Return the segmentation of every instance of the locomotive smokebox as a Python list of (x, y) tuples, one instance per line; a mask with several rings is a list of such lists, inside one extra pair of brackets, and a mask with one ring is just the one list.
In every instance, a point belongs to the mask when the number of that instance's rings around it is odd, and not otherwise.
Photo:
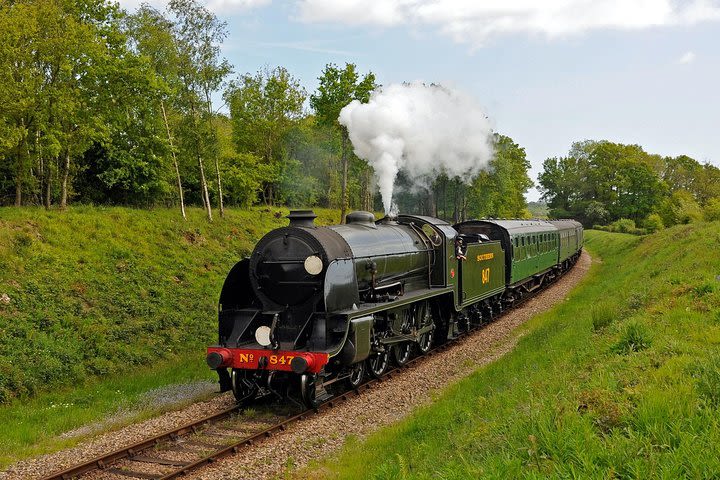
[(290, 221), (289, 226), (294, 227), (298, 227), (315, 228), (314, 220), (318, 216), (311, 210), (292, 210), (287, 217)]

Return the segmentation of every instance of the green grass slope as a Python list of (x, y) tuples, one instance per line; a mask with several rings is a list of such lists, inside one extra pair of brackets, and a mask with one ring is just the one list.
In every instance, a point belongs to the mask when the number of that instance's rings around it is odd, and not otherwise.
[(587, 276), (566, 302), (526, 324), (526, 334), (512, 352), (443, 392), (436, 402), (396, 425), (382, 430), (364, 442), (351, 439), (341, 454), (298, 475), (319, 478), (443, 478), (717, 478), (720, 467), (720, 222), (678, 226), (648, 237), (587, 231), (587, 248), (597, 261)]
[[(287, 224), (285, 209), (228, 210), (225, 217), (208, 224), (200, 209), (189, 209), (187, 222), (174, 209), (138, 210), (123, 208), (76, 207), (65, 212), (9, 208), (0, 208), (0, 403), (71, 385), (75, 386), (89, 379), (130, 372), (140, 366), (187, 356), (190, 352), (202, 360), (202, 348), (216, 337), (216, 304), (225, 276), (234, 263), (249, 253), (257, 240), (270, 229)], [(318, 224), (336, 223), (337, 211), (319, 211)]]

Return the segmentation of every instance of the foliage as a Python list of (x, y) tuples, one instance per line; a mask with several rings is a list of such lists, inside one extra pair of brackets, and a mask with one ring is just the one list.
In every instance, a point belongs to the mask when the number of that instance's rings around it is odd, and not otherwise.
[(716, 221), (720, 220), (720, 197), (718, 198), (714, 198), (709, 201), (708, 202), (704, 209), (704, 214), (705, 220), (710, 221)]
[[(318, 124), (338, 131), (341, 141), (341, 156), (340, 160), (341, 180), (341, 194), (340, 198), (341, 216), (341, 222), (344, 222), (345, 215), (349, 205), (348, 184), (348, 172), (352, 154), (347, 129), (338, 122), (339, 115), (341, 110), (352, 101), (369, 102), (370, 93), (377, 87), (375, 74), (370, 72), (361, 77), (355, 64), (347, 63), (342, 69), (331, 63), (326, 65), (320, 77), (317, 92), (310, 96), (310, 105), (315, 113)], [(370, 182), (366, 180), (365, 191), (362, 196), (364, 210), (370, 210), (371, 201)], [(366, 164), (355, 158), (355, 164), (362, 164), (362, 170), (366, 173), (360, 177), (370, 178), (370, 167)]]
[(306, 93), (297, 80), (292, 77), (284, 67), (278, 67), (272, 70), (267, 69), (252, 76), (247, 74), (231, 84), (225, 93), (225, 99), (230, 109), (233, 128), (233, 136), (237, 151), (253, 155), (261, 160), (264, 167), (265, 176), (259, 180), (265, 185), (263, 192), (267, 203), (272, 204), (277, 200), (278, 194), (276, 187), (282, 174), (287, 156), (284, 142), (289, 132), (301, 116)]
[(643, 222), (643, 226), (647, 231), (649, 233), (654, 233), (664, 228), (664, 223), (661, 216), (657, 213), (653, 213), (648, 216)]
[[(567, 157), (547, 159), (539, 179), (544, 199), (549, 202), (551, 216), (576, 218), (586, 225), (602, 225), (623, 218), (631, 219), (638, 223), (643, 222), (652, 214), (660, 215), (664, 226), (696, 221), (702, 217), (701, 208), (713, 199), (720, 197), (720, 189), (708, 180), (720, 180), (720, 169), (709, 164), (703, 165), (688, 156), (670, 157), (648, 154), (639, 145), (627, 145), (604, 141), (586, 141), (573, 143)], [(659, 226), (655, 216), (651, 228)]]
[(530, 164), (524, 149), (517, 144), (508, 136), (496, 133), (494, 141), (495, 147), (495, 154), (487, 170), (481, 171), (476, 177), (467, 179), (451, 178), (444, 174), (439, 175), (436, 179), (428, 179), (428, 188), (417, 186), (400, 173), (394, 194), (394, 201), (402, 212), (430, 215), (456, 222), (470, 218), (492, 217), (497, 218), (528, 218), (532, 215), (528, 210), (524, 195), (533, 184), (528, 175)]

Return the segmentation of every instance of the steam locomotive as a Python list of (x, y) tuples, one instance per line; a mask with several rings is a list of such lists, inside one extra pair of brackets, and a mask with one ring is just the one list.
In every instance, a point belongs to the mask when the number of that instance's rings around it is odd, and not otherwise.
[(240, 261), (229, 271), (219, 298), (219, 344), (208, 347), (206, 361), (218, 373), (222, 391), (232, 390), (238, 402), (246, 403), (262, 392), (289, 398), (311, 407), (333, 395), (337, 388), (357, 388), (366, 376), (382, 377), (392, 363), (403, 365), (415, 354), (424, 354), (435, 345), (488, 321), (521, 298), (555, 279), (575, 263), (583, 246), (583, 228), (577, 221), (507, 220), (472, 220), (452, 225), (435, 217), (407, 215), (375, 220), (373, 213), (359, 211), (348, 214), (344, 225), (321, 227), (314, 225), (315, 214), (307, 209), (288, 214), (289, 226), (271, 231), (258, 242), (250, 257)]

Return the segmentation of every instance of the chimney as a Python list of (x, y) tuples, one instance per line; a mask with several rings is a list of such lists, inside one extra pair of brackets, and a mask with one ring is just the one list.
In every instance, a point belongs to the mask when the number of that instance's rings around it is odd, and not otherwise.
[(298, 227), (315, 228), (314, 219), (318, 216), (311, 210), (292, 210), (287, 217), (290, 221), (289, 226), (294, 227)]

